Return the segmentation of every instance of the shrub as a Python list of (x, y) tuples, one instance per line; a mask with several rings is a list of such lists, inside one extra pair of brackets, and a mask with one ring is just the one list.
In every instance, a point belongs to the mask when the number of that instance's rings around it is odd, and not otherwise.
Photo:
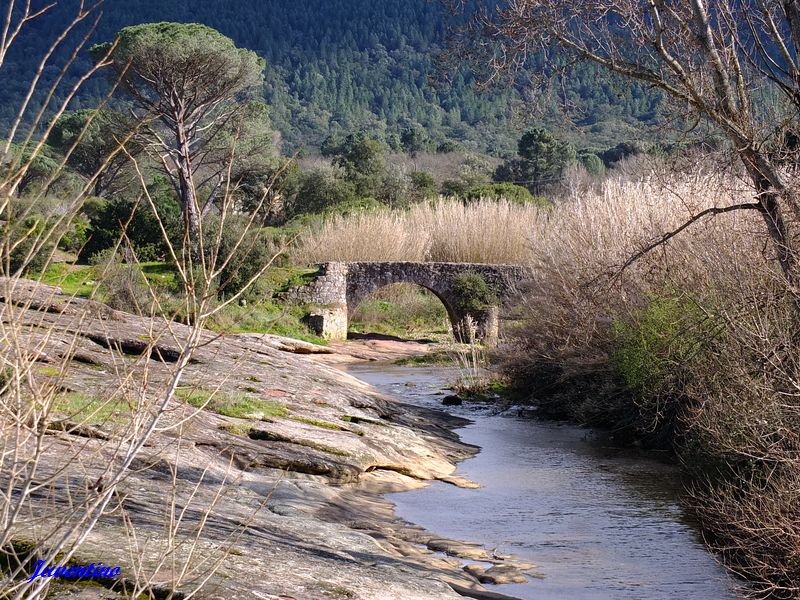
[[(216, 283), (217, 294), (221, 297), (233, 295), (243, 290), (248, 284), (273, 258), (277, 252), (273, 239), (269, 232), (256, 227), (248, 227), (248, 220), (243, 217), (227, 217), (223, 224), (219, 218), (214, 217), (204, 220), (203, 234), (207, 241), (204, 246), (208, 261), (215, 259), (215, 268), (223, 267)], [(257, 279), (244, 296), (251, 298), (261, 295), (264, 291)], [(220, 226), (223, 226), (218, 248), (215, 248)], [(216, 257), (210, 256), (216, 249)], [(237, 246), (241, 238), (241, 243)]]
[(297, 195), (287, 207), (286, 214), (289, 219), (305, 213), (319, 213), (331, 207), (352, 201), (357, 198), (355, 187), (352, 183), (339, 179), (332, 169), (318, 169), (307, 173), (302, 176)]
[[(30, 216), (16, 223), (4, 226), (0, 231), (0, 235), (5, 236), (7, 227), (8, 231), (9, 246), (14, 247), (8, 255), (9, 263), (9, 272), (4, 274), (9, 275), (20, 271), (24, 273), (40, 272), (46, 267), (53, 244), (44, 239), (47, 227), (43, 216)], [(1, 264), (0, 269), (5, 270), (6, 264)]]
[(352, 215), (375, 212), (385, 208), (384, 204), (372, 197), (365, 197), (361, 198), (356, 198), (328, 207), (321, 214), (325, 218), (338, 216), (343, 217), (348, 217)]
[(89, 219), (82, 215), (77, 215), (71, 222), (69, 228), (61, 237), (58, 244), (59, 248), (67, 252), (78, 253), (87, 242), (89, 233)]
[(447, 179), (442, 182), (440, 189), (440, 193), (444, 196), (453, 197), (464, 197), (470, 188), (468, 184), (461, 179)]
[(553, 204), (548, 200), (541, 196), (534, 196), (527, 188), (511, 183), (497, 183), (493, 184), (487, 184), (471, 188), (463, 194), (465, 199), (471, 201), (487, 198), (497, 200), (503, 199), (513, 204), (524, 205), (528, 204), (541, 208), (550, 208)]
[(645, 308), (635, 311), (628, 322), (616, 321), (612, 329), (614, 349), (612, 356), (612, 362), (628, 388), (645, 397), (652, 397), (673, 393), (681, 387), (680, 379), (685, 366), (702, 350), (706, 341), (703, 331), (704, 317), (698, 306), (684, 297), (666, 295), (652, 297)]
[(94, 254), (91, 261), (101, 282), (101, 296), (103, 301), (114, 309), (141, 315), (149, 315), (153, 307), (153, 299), (148, 282), (138, 265), (125, 264), (119, 254), (110, 249)]
[(442, 154), (446, 154), (458, 152), (463, 151), (463, 146), (457, 142), (450, 140), (446, 140), (438, 145), (435, 152)]
[(589, 152), (585, 152), (578, 155), (578, 158), (581, 164), (589, 174), (595, 177), (602, 177), (605, 175), (606, 167), (602, 159), (597, 154)]
[(415, 171), (409, 174), (413, 196), (412, 201), (419, 201), (436, 197), (437, 193), (435, 180), (431, 174), (424, 171)]
[[(81, 252), (80, 257), (85, 260), (97, 253), (115, 246), (122, 234), (122, 228), (127, 224), (125, 235), (142, 260), (164, 259), (168, 255), (167, 246), (157, 219), (148, 203), (142, 202), (137, 203), (123, 198), (119, 198), (105, 203), (99, 202), (93, 203), (89, 219), (89, 237)], [(161, 219), (170, 238), (176, 246), (180, 246), (183, 227), (180, 208), (172, 193), (156, 183), (151, 191), (158, 215)]]
[(497, 296), (496, 292), (486, 281), (482, 275), (473, 271), (464, 273), (453, 276), (452, 292), (458, 300), (457, 308), (463, 311), (470, 312), (475, 312), (487, 309), (497, 303)]

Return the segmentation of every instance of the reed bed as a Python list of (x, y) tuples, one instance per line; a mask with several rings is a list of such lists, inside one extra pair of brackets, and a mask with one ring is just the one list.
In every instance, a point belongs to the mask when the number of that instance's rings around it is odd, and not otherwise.
[(482, 200), (466, 204), (456, 199), (442, 199), (435, 203), (417, 205), (406, 211), (388, 211), (334, 217), (301, 237), (292, 258), (297, 263), (310, 263), (330, 261), (423, 261), (504, 264), (526, 264), (530, 258), (530, 238), (548, 218), (547, 212), (531, 206), (519, 206), (506, 201)]

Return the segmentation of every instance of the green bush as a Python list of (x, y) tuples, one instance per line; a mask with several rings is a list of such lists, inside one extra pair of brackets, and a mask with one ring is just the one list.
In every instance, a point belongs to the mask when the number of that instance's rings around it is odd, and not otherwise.
[[(245, 217), (230, 217), (225, 220), (216, 257), (216, 268), (223, 267), (215, 286), (219, 297), (231, 296), (243, 290), (254, 276), (267, 264), (271, 261), (276, 252), (271, 232), (262, 230), (257, 227), (247, 227), (248, 221)], [(209, 262), (216, 242), (221, 223), (217, 217), (209, 217), (204, 222), (203, 233), (206, 240), (204, 247)], [(246, 292), (245, 297), (253, 298), (263, 293), (263, 288), (257, 279)], [(242, 237), (242, 241), (237, 248), (237, 243)]]
[(483, 198), (504, 199), (509, 202), (520, 205), (531, 205), (543, 208), (550, 208), (553, 204), (548, 200), (541, 196), (534, 196), (527, 188), (511, 183), (494, 183), (474, 187), (466, 191), (463, 195), (466, 200), (471, 201), (478, 200)]
[(434, 178), (430, 173), (423, 171), (415, 171), (409, 174), (414, 201), (420, 201), (436, 197), (437, 193), (436, 183)]
[(593, 176), (600, 178), (605, 175), (606, 167), (602, 160), (597, 154), (588, 152), (578, 154), (578, 159), (587, 172)]
[(58, 244), (59, 248), (67, 252), (78, 253), (86, 243), (88, 239), (90, 222), (84, 215), (77, 215), (72, 221), (67, 231), (61, 237)]
[(351, 215), (378, 211), (386, 208), (384, 204), (372, 197), (364, 197), (360, 198), (354, 198), (329, 207), (320, 213), (325, 218), (336, 216), (346, 217)]
[[(83, 247), (80, 256), (84, 260), (99, 252), (115, 246), (121, 235), (123, 225), (127, 223), (126, 234), (127, 238), (136, 251), (140, 260), (164, 260), (168, 255), (167, 246), (157, 219), (149, 204), (145, 202), (136, 203), (126, 199), (119, 198), (105, 203), (95, 201), (92, 205), (89, 220), (89, 239)], [(172, 242), (179, 246), (182, 239), (183, 224), (180, 207), (171, 190), (165, 189), (160, 181), (152, 185), (151, 193), (158, 213)]]
[[(34, 251), (34, 245), (40, 245), (41, 241), (37, 242), (38, 237), (44, 235), (47, 226), (44, 217), (36, 215), (28, 217), (19, 222), (6, 225), (0, 229), (0, 235), (6, 236), (6, 227), (10, 228), (9, 233), (9, 246), (13, 248), (9, 257), (9, 272), (3, 274), (10, 275), (19, 271), (23, 273), (40, 272), (45, 268), (53, 245), (47, 242), (38, 251)], [(0, 267), (4, 272), (6, 265), (4, 261)]]
[(486, 281), (484, 277), (479, 273), (472, 271), (457, 275), (453, 279), (452, 291), (458, 302), (457, 307), (461, 310), (467, 312), (475, 312), (484, 310), (496, 304), (498, 300), (496, 292)]
[(358, 196), (354, 184), (336, 177), (335, 173), (329, 170), (318, 169), (304, 174), (302, 176), (298, 192), (296, 196), (286, 208), (286, 216), (290, 219), (302, 214), (312, 213), (319, 213), (334, 206), (354, 201)]
[(440, 193), (445, 196), (460, 197), (464, 197), (470, 189), (467, 183), (460, 179), (447, 179), (442, 182), (440, 189)]
[(628, 388), (646, 400), (679, 394), (685, 382), (688, 364), (697, 357), (714, 337), (714, 326), (697, 304), (684, 297), (672, 295), (650, 297), (647, 306), (635, 312), (630, 322), (616, 322), (612, 328), (612, 364)]

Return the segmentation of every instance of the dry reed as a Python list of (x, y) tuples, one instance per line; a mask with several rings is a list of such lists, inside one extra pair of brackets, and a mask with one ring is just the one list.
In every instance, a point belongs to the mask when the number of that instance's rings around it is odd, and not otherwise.
[(530, 236), (547, 218), (547, 214), (536, 208), (516, 205), (505, 201), (483, 200), (468, 204), (452, 199), (444, 199), (432, 204), (419, 204), (406, 211), (387, 211), (332, 218), (325, 222), (321, 227), (302, 236), (292, 258), (298, 263), (311, 263), (335, 260), (348, 261), (422, 261), (506, 264), (523, 264), (529, 261)]
[[(607, 180), (601, 189), (564, 199), (530, 239), (533, 279), (522, 299), (523, 326), (513, 334), (514, 352), (506, 352), (505, 374), (547, 412), (642, 435), (675, 449), (693, 478), (692, 500), (713, 544), (733, 570), (756, 583), (751, 590), (763, 597), (796, 598), (800, 590), (800, 530), (797, 526), (796, 488), (800, 478), (798, 455), (800, 423), (800, 363), (797, 350), (797, 298), (785, 283), (758, 211), (738, 211), (704, 219), (630, 263), (630, 259), (705, 209), (740, 203), (753, 196), (752, 190), (728, 174)], [(630, 388), (617, 354), (626, 342), (637, 352), (634, 374), (660, 383), (658, 388)], [(634, 334), (625, 341), (619, 337), (620, 326)], [(695, 351), (681, 356), (688, 343)]]

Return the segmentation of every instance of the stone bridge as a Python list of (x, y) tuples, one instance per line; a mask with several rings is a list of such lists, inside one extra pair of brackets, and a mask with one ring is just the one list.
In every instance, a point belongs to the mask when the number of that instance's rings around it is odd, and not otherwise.
[[(373, 292), (385, 286), (398, 283), (412, 283), (425, 288), (437, 296), (447, 310), (455, 337), (460, 341), (480, 340), (489, 346), (496, 342), (499, 330), (499, 311), (502, 304), (516, 288), (516, 284), (525, 278), (527, 270), (521, 266), (460, 263), (384, 262), (329, 262), (321, 264), (315, 279), (307, 285), (290, 289), (285, 295), (290, 301), (319, 305), (309, 317), (309, 325), (325, 339), (336, 340), (346, 339), (349, 319), (359, 304)], [(490, 287), (497, 299), (495, 304), (478, 309), (468, 308), (470, 299), (464, 297), (457, 284), (459, 276), (471, 273), (479, 274)]]

